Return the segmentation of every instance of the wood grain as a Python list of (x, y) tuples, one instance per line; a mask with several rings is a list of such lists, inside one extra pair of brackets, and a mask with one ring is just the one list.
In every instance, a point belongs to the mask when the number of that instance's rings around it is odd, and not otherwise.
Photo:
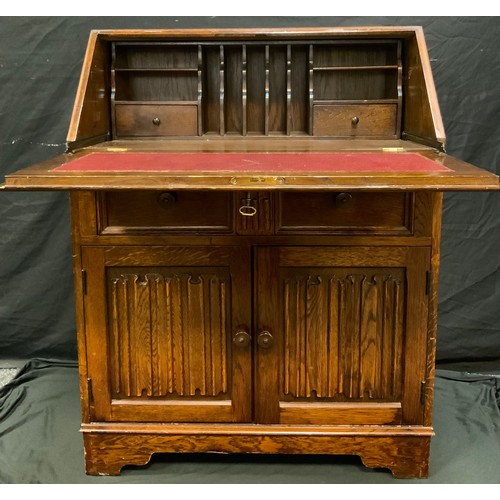
[[(233, 232), (233, 200), (232, 193), (225, 193), (213, 191), (200, 192), (192, 191), (173, 192), (165, 191), (161, 192), (141, 191), (119, 191), (102, 193), (99, 199), (100, 225), (100, 233), (117, 235), (122, 234), (143, 234), (163, 232), (168, 233), (213, 233), (225, 234)], [(166, 195), (166, 202), (162, 201), (162, 193)]]
[(107, 44), (96, 33), (92, 33), (89, 38), (74, 106), (67, 136), (68, 148), (74, 147), (84, 142), (91, 142), (95, 143), (110, 138), (111, 125), (109, 109), (110, 89), (109, 53)]
[(391, 193), (375, 194), (364, 192), (357, 193), (327, 192), (286, 192), (278, 193), (277, 233), (286, 234), (326, 234), (332, 232), (338, 233), (347, 232), (351, 233), (356, 232), (368, 234), (407, 234), (411, 232), (409, 211), (412, 203), (411, 195), (403, 193)]
[[(219, 173), (201, 171), (196, 173), (136, 172), (60, 172), (52, 169), (72, 160), (102, 149), (89, 148), (74, 154), (65, 154), (6, 176), (5, 189), (96, 190), (127, 190), (131, 189), (156, 190), (195, 189), (240, 190), (282, 190), (391, 191), (420, 191), (499, 190), (500, 186), (497, 175), (445, 154), (422, 148), (418, 153), (446, 167), (447, 171), (406, 173), (368, 172), (337, 172), (321, 173), (309, 172), (305, 175), (266, 172), (250, 174), (239, 171)], [(353, 143), (304, 140), (291, 141), (276, 139), (265, 141), (253, 139), (202, 141), (157, 141), (151, 151), (168, 150), (180, 152), (199, 151), (254, 151), (258, 152), (277, 151), (381, 151), (385, 147), (383, 141), (369, 141), (361, 143), (359, 148), (354, 147)], [(141, 151), (152, 146), (151, 141), (131, 141), (127, 142), (115, 141), (104, 145), (104, 150)], [(404, 148), (404, 140), (385, 145)]]
[[(277, 409), (283, 403), (309, 403), (298, 411), (286, 415), (288, 424), (291, 414), (303, 421), (313, 422), (316, 415), (322, 424), (328, 420), (326, 406), (318, 415), (314, 405), (329, 402), (367, 402), (402, 403), (402, 423), (422, 424), (422, 410), (418, 380), (424, 376), (420, 363), (422, 345), (426, 344), (427, 316), (423, 312), (426, 307), (425, 283), (429, 256), (427, 248), (360, 248), (309, 247), (260, 248), (257, 257), (257, 278), (259, 285), (256, 310), (258, 331), (268, 330), (275, 339), (270, 349), (257, 349), (257, 358), (261, 364), (256, 373), (257, 391), (266, 394), (265, 423), (281, 422)], [(394, 421), (393, 412), (382, 417), (374, 404), (374, 420), (378, 422), (383, 418)], [(368, 411), (353, 417), (359, 423), (364, 415), (368, 424), (371, 418)], [(332, 405), (330, 417), (333, 423), (339, 419)]]
[[(437, 291), (443, 190), (499, 190), (498, 176), (442, 153), (445, 138), (422, 28), (417, 27), (366, 27), (358, 28), (216, 29), (192, 30), (95, 30), (90, 36), (68, 135), (68, 153), (6, 176), (5, 189), (70, 190), (82, 413), (86, 468), (88, 474), (118, 474), (125, 464), (145, 465), (154, 453), (284, 453), (360, 455), (366, 467), (388, 467), (396, 477), (424, 477), (428, 474), (437, 320)], [(53, 169), (92, 152), (166, 152), (415, 152), (447, 168), (438, 172), (246, 172), (235, 169), (222, 172), (62, 172)], [(243, 206), (257, 211), (250, 218), (239, 211)]]
[(284, 330), (284, 395), (296, 398), (334, 398), (341, 401), (352, 400), (397, 400), (401, 397), (402, 385), (402, 376), (401, 372), (404, 305), (403, 274), (400, 269), (384, 271), (381, 267), (375, 272), (360, 268), (352, 269), (303, 268), (299, 270), (289, 269), (282, 274), (284, 294), (283, 298)]
[[(362, 136), (384, 136), (392, 138), (396, 138), (397, 119), (397, 106), (394, 104), (373, 104), (365, 105), (315, 104), (313, 112), (313, 134), (320, 136), (353, 137)], [(355, 119), (358, 120), (356, 124), (352, 124)]]
[(197, 136), (198, 104), (193, 103), (157, 104), (147, 104), (143, 103), (139, 104), (121, 103), (115, 105), (116, 137), (139, 136)]
[(367, 467), (389, 468), (396, 478), (422, 478), (428, 476), (428, 465), (430, 436), (412, 436), (384, 437), (328, 435), (318, 436), (311, 435), (305, 440), (291, 432), (287, 435), (217, 435), (219, 436), (199, 434), (195, 436), (170, 434), (136, 434), (132, 432), (125, 434), (108, 434), (104, 433), (94, 434), (84, 433), (84, 440), (87, 460), (86, 469), (88, 474), (118, 475), (125, 464), (143, 465), (149, 462), (153, 453), (178, 453), (208, 452), (223, 453), (283, 453), (359, 455)]
[(248, 421), (251, 415), (250, 378), (251, 348), (233, 347), (232, 334), (250, 322), (249, 256), (244, 266), (240, 260), (245, 251), (228, 248), (206, 248), (158, 247), (147, 250), (141, 247), (91, 247), (83, 249), (83, 265), (88, 273), (87, 293), (85, 297), (85, 312), (87, 320), (88, 362), (88, 376), (93, 380), (96, 419), (129, 421)]

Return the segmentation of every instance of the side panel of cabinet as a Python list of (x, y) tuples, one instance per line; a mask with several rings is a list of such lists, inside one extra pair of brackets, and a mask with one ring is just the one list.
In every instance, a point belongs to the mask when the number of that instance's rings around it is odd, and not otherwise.
[(272, 423), (333, 425), (354, 424), (422, 424), (421, 384), (425, 379), (427, 333), (427, 312), (426, 279), (430, 264), (430, 252), (428, 248), (342, 247), (287, 247), (260, 249), (257, 256), (256, 291), (256, 422)]
[(234, 345), (232, 336), (239, 330), (250, 331), (250, 254), (245, 248), (167, 247), (88, 247), (83, 249), (83, 266), (87, 274), (85, 302), (86, 334), (89, 378), (92, 384), (93, 420), (189, 422), (241, 422), (251, 420), (251, 350), (249, 345)]

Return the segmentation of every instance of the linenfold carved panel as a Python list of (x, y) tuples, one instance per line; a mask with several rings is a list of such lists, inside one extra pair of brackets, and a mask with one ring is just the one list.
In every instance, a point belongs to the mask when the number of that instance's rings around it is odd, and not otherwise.
[(285, 269), (282, 277), (283, 293), (284, 343), (283, 388), (285, 399), (296, 398), (331, 398), (336, 401), (371, 400), (397, 401), (401, 398), (403, 378), (402, 356), (404, 339), (405, 281), (404, 269), (342, 269), (336, 270), (315, 268), (301, 272), (296, 269)]
[(108, 269), (108, 295), (112, 390), (115, 398), (139, 397), (192, 396), (216, 396), (228, 391), (227, 329), (230, 279), (225, 271), (192, 273), (187, 270), (168, 268), (163, 270), (155, 269), (149, 272), (118, 269)]

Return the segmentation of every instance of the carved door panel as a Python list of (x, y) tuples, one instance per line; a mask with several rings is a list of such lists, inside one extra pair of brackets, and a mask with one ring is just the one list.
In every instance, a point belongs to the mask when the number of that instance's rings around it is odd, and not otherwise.
[(422, 424), (422, 407), (420, 401), (421, 382), (425, 380), (428, 312), (426, 289), (427, 272), (430, 262), (430, 252), (427, 248), (371, 247), (261, 248), (257, 255), (256, 292), (256, 376), (255, 409), (256, 421), (267, 423), (335, 425), (376, 424)]
[(185, 422), (235, 422), (251, 420), (251, 348), (249, 340), (251, 315), (250, 308), (251, 299), (250, 254), (246, 248), (219, 247), (90, 247), (83, 250), (83, 266), (87, 274), (87, 291), (85, 298), (86, 332), (89, 376), (92, 386), (91, 412), (95, 420)]

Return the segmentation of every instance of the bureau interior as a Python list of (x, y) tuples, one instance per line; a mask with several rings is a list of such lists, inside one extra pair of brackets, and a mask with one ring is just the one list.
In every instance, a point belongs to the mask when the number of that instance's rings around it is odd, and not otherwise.
[(300, 134), (317, 135), (398, 137), (400, 128), (398, 112), (401, 106), (402, 82), (401, 42), (393, 40), (373, 40), (368, 42), (306, 43), (268, 43), (182, 44), (162, 42), (151, 44), (124, 42), (113, 43), (112, 76), (115, 84), (112, 104), (115, 136), (143, 136), (225, 134), (247, 135)]
[[(91, 127), (107, 140), (180, 137), (249, 137), (295, 136), (341, 138), (398, 139), (407, 137), (433, 146), (439, 145), (429, 104), (426, 77), (421, 58), (422, 48), (414, 34), (399, 38), (356, 38), (317, 40), (287, 38), (275, 40), (233, 40), (145, 39), (138, 37), (116, 40), (109, 36), (97, 37), (91, 56), (85, 100), (101, 110), (100, 123)], [(94, 94), (92, 99), (88, 99), (89, 92)]]

